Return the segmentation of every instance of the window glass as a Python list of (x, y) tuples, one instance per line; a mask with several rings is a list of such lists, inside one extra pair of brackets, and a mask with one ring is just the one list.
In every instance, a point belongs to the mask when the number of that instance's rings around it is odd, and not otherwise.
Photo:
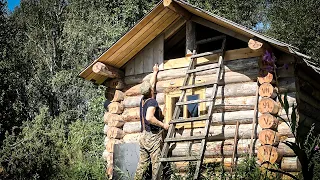
[[(187, 117), (197, 117), (199, 116), (198, 109), (198, 105), (199, 107), (198, 103), (196, 104), (188, 104), (187, 107)], [(199, 99), (199, 95), (197, 94), (195, 95), (188, 95), (187, 97), (187, 101), (197, 100)]]

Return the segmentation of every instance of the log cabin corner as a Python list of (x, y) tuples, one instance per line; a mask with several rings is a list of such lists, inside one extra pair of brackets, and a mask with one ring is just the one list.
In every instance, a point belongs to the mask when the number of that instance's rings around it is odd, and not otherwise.
[[(180, 0), (164, 0), (157, 5), (139, 22), (97, 59), (82, 71), (79, 76), (84, 79), (106, 87), (105, 97), (112, 102), (104, 116), (105, 150), (103, 156), (107, 164), (107, 174), (111, 177), (116, 174), (115, 164), (125, 164), (125, 162), (115, 162), (116, 156), (118, 161), (126, 161), (120, 151), (125, 151), (126, 143), (138, 148), (138, 139), (140, 131), (139, 106), (141, 96), (139, 90), (141, 82), (149, 79), (154, 63), (161, 65), (156, 86), (157, 94), (156, 98), (165, 115), (164, 121), (168, 122), (172, 119), (173, 111), (181, 93), (181, 88), (191, 58), (198, 54), (196, 61), (197, 65), (202, 71), (194, 72), (194, 81), (197, 87), (186, 91), (185, 100), (193, 100), (209, 98), (214, 88), (205, 85), (216, 81), (212, 75), (216, 74), (219, 56), (223, 54), (223, 70), (217, 91), (215, 105), (212, 112), (208, 140), (204, 155), (204, 162), (222, 162), (226, 170), (230, 170), (234, 162), (241, 159), (241, 155), (248, 154), (256, 156), (261, 163), (267, 161), (271, 163), (277, 163), (282, 170), (289, 172), (295, 172), (300, 171), (300, 165), (293, 151), (281, 142), (285, 140), (294, 141), (290, 128), (274, 116), (278, 115), (285, 117), (285, 112), (279, 103), (278, 94), (287, 94), (287, 99), (290, 106), (297, 106), (296, 112), (299, 119), (299, 133), (301, 137), (305, 136), (315, 122), (315, 129), (320, 132), (320, 82), (320, 70), (313, 65), (310, 57), (299, 52), (297, 48), (246, 28), (231, 21), (210, 13), (192, 5)], [(203, 134), (204, 121), (186, 123), (177, 125), (176, 137), (180, 137)], [(208, 111), (208, 103), (204, 102), (195, 104), (186, 105), (182, 108), (180, 116), (186, 118), (204, 116)], [(197, 153), (200, 148), (199, 143), (178, 142), (172, 150), (172, 156), (177, 157)], [(175, 163), (182, 173), (185, 169), (186, 163)], [(133, 157), (132, 162), (137, 162), (139, 157)], [(224, 50), (221, 52), (221, 45), (225, 42)]]

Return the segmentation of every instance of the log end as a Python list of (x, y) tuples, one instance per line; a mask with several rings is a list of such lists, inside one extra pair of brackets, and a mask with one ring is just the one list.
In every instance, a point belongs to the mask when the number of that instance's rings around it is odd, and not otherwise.
[(251, 38), (248, 42), (248, 47), (253, 50), (257, 50), (261, 48), (263, 45), (264, 44), (260, 42), (252, 39)]
[(165, 8), (166, 7), (170, 6), (170, 5), (172, 2), (172, 0), (163, 0), (163, 4)]

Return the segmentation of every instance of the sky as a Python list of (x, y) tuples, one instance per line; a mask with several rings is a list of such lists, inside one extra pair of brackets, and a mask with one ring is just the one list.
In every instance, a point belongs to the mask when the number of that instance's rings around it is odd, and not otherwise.
[(20, 4), (20, 0), (7, 0), (8, 4), (8, 9), (11, 11), (13, 11), (15, 7), (19, 5)]

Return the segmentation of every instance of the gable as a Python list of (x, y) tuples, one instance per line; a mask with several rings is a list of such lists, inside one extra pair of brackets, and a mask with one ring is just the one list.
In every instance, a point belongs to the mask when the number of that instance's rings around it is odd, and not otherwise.
[[(162, 33), (171, 29), (172, 31), (177, 30), (174, 25), (178, 22), (185, 22), (186, 20), (190, 20), (207, 27), (209, 27), (223, 33), (246, 42), (251, 38), (257, 38), (268, 42), (276, 48), (287, 53), (297, 55), (303, 58), (309, 59), (310, 57), (297, 52), (297, 48), (269, 37), (257, 33), (231, 21), (210, 13), (180, 0), (173, 0), (171, 1), (161, 2), (148, 14), (129, 31), (104, 53), (79, 74), (79, 76), (87, 80), (92, 80), (99, 84), (103, 83), (106, 78), (93, 72), (92, 71), (92, 67), (97, 61), (118, 68), (123, 67), (128, 61), (134, 57), (154, 39)], [(166, 40), (166, 34), (164, 34), (165, 38)]]

